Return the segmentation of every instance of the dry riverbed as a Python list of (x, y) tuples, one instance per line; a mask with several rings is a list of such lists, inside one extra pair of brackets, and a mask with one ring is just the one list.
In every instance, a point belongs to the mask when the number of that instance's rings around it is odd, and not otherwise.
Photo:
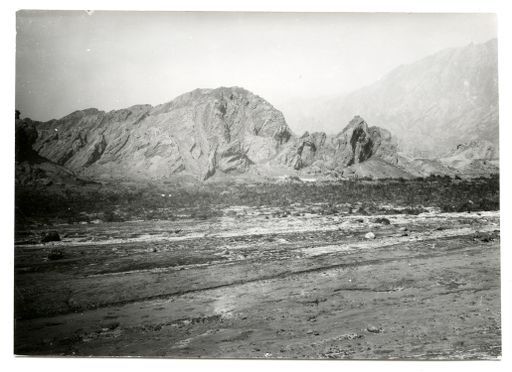
[[(36, 230), (16, 232), (18, 243), (15, 247), (15, 350), (17, 354), (39, 355), (150, 356), (222, 358), (325, 358), (348, 359), (493, 359), (501, 356), (499, 212), (443, 213), (432, 211), (418, 215), (346, 216), (306, 214), (279, 216), (275, 211), (237, 207), (223, 217), (204, 220), (149, 221), (53, 226), (62, 236), (62, 242), (42, 244), (23, 244)], [(48, 260), (49, 251), (58, 248), (64, 253), (60, 260)], [(373, 240), (364, 236), (373, 231)]]

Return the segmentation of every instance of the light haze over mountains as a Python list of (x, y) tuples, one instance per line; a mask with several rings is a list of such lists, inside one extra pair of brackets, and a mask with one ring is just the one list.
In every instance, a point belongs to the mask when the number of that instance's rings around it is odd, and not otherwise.
[[(265, 98), (283, 113), (291, 129), (297, 133), (314, 130), (328, 131), (332, 129), (317, 122), (313, 125), (295, 120), (295, 113), (300, 110), (304, 102), (322, 101), (322, 97), (338, 97), (373, 83), (400, 65), (409, 64), (448, 48), (456, 48), (485, 42), (496, 37), (496, 17), (490, 14), (327, 13), (143, 12), (100, 12), (88, 13), (81, 11), (25, 11), (17, 12), (16, 69), (16, 107), (27, 117), (42, 121), (63, 117), (73, 111), (93, 107), (106, 111), (144, 104), (158, 105), (194, 89), (227, 86), (240, 86)], [(322, 112), (313, 105), (312, 117), (320, 117)]]
[[(283, 114), (268, 101), (241, 87), (222, 87), (214, 89), (196, 89), (159, 106), (137, 105), (125, 109), (106, 112), (93, 108), (76, 111), (58, 120), (34, 122), (29, 119), (17, 120), (17, 137), (24, 139), (18, 147), (18, 154), (37, 152), (38, 170), (43, 159), (88, 178), (100, 180), (155, 180), (185, 178), (204, 180), (226, 176), (277, 177), (285, 175), (335, 179), (351, 177), (398, 178), (422, 177), (434, 174), (449, 175), (483, 175), (498, 172), (498, 92), (496, 39), (485, 43), (443, 51), (412, 64), (399, 67), (374, 84), (330, 102), (320, 120), (331, 125), (332, 133), (316, 131), (297, 134), (289, 127)], [(22, 168), (23, 180), (34, 180), (29, 158)], [(358, 114), (363, 112), (367, 120)]]
[(98, 180), (153, 180), (188, 178), (203, 180), (227, 177), (277, 177), (282, 175), (334, 179), (350, 177), (390, 178), (441, 175), (482, 175), (498, 172), (498, 74), (494, 16), (482, 14), (411, 14), (144, 13), (104, 12), (90, 14), (78, 12), (22, 11), (18, 13), (16, 103), (22, 114), (16, 121), (18, 180), (24, 184), (43, 178), (47, 181), (78, 176)]

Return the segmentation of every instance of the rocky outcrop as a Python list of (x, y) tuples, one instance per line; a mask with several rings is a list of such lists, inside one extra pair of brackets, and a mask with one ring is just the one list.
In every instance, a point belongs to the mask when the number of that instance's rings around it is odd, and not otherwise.
[(341, 155), (343, 164), (347, 166), (360, 163), (374, 157), (378, 157), (392, 163), (396, 163), (397, 149), (396, 141), (392, 137), (390, 133), (384, 129), (375, 126), (369, 128), (367, 123), (359, 116), (355, 116), (349, 123), (347, 127), (337, 136), (340, 142), (340, 146), (343, 150)]
[(372, 159), (378, 158), (393, 165), (397, 163), (397, 144), (389, 132), (379, 127), (369, 127), (365, 120), (359, 116), (355, 116), (341, 132), (334, 136), (329, 136), (322, 132), (310, 133), (306, 132), (299, 138), (295, 139), (293, 146), (289, 147), (287, 151), (280, 155), (279, 160), (296, 170), (316, 174), (335, 173), (341, 176), (346, 168)]

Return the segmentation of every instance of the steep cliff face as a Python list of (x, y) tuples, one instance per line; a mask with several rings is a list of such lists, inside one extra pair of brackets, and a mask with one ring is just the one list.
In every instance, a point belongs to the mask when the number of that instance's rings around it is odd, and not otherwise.
[(198, 89), (180, 96), (170, 102), (154, 107), (147, 105), (138, 105), (125, 109), (106, 113), (95, 109), (89, 109), (75, 112), (59, 120), (54, 120), (38, 125), (39, 136), (33, 148), (40, 154), (79, 173), (95, 178), (159, 179), (185, 175), (207, 179), (219, 171), (226, 173), (245, 172), (250, 165), (263, 163), (275, 157), (292, 136), (282, 114), (263, 99), (242, 88)]

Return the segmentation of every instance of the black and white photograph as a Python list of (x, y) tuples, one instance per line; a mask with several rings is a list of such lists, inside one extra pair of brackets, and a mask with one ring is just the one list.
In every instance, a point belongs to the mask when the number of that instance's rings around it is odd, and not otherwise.
[(499, 41), (497, 15), (492, 13), (163, 11), (19, 9), (16, 14), (14, 139), (14, 212), (14, 216), (14, 254), (14, 354), (18, 356), (73, 357), (155, 357), (175, 359), (400, 360), (426, 361), (501, 360), (502, 332), (500, 248)]

